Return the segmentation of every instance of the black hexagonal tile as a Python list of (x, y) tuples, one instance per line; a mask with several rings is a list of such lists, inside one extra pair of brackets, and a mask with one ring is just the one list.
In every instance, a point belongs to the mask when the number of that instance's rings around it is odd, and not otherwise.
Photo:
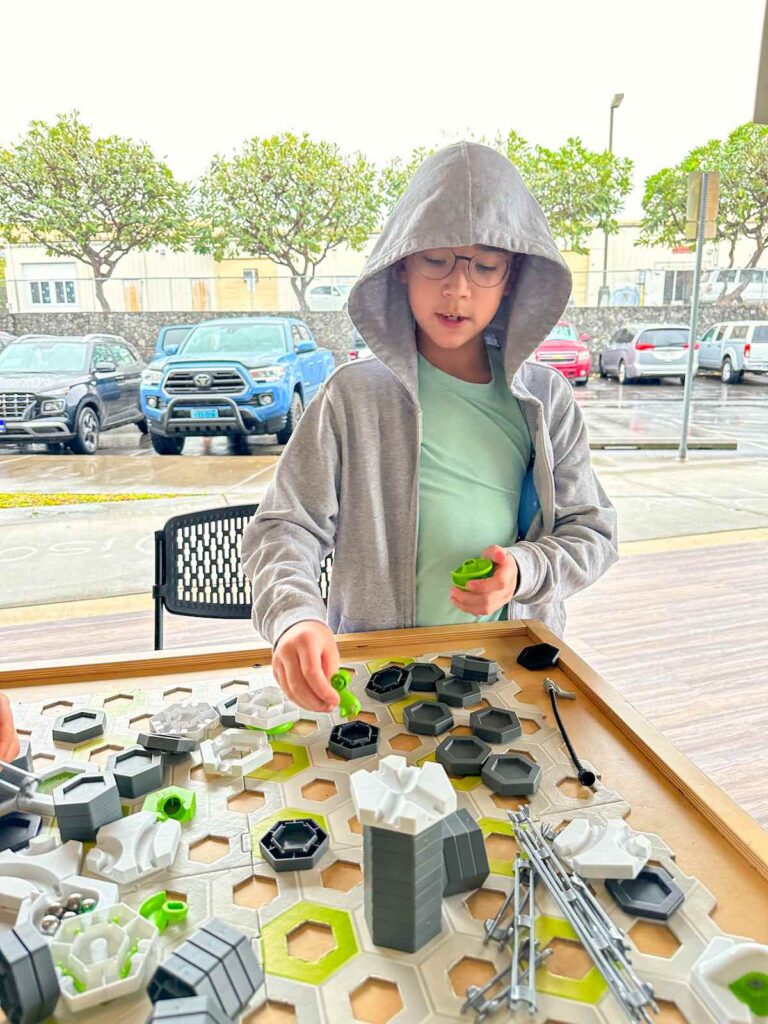
[(328, 749), (333, 753), (348, 760), (361, 758), (377, 753), (380, 731), (377, 726), (358, 720), (354, 720), (337, 725), (332, 729), (329, 738)]
[(404, 708), (404, 721), (408, 729), (413, 733), (434, 736), (439, 735), (453, 727), (454, 719), (449, 707), (445, 704), (438, 701), (421, 701)]
[(372, 673), (365, 688), (366, 694), (373, 699), (386, 704), (391, 703), (402, 698), (408, 694), (410, 687), (410, 678), (407, 668), (393, 665)]
[(53, 726), (52, 734), (55, 741), (73, 744), (81, 743), (98, 736), (103, 735), (106, 722), (106, 713), (101, 710), (80, 710), (67, 713), (58, 717)]
[(326, 851), (329, 845), (328, 835), (315, 821), (309, 818), (278, 821), (258, 842), (263, 856), (276, 872), (312, 869)]
[(28, 846), (30, 839), (36, 836), (40, 830), (42, 823), (42, 816), (15, 811), (0, 817), (0, 852), (10, 850), (15, 852)]
[(240, 693), (234, 693), (218, 702), (216, 705), (216, 710), (219, 716), (222, 727), (226, 729), (239, 728), (245, 730), (246, 726), (236, 721), (235, 716), (235, 712)]
[(471, 713), (469, 723), (475, 734), (485, 741), (492, 743), (507, 743), (522, 735), (522, 727), (518, 717), (512, 710), (496, 707), (477, 709)]
[(434, 693), (438, 682), (446, 677), (445, 671), (435, 663), (425, 662), (415, 662), (408, 666), (407, 670), (410, 677), (410, 692)]
[(606, 880), (605, 884), (607, 889), (623, 911), (634, 916), (666, 922), (684, 901), (684, 894), (668, 872), (659, 867), (645, 866), (634, 879)]
[(481, 777), (490, 790), (500, 795), (508, 796), (533, 795), (538, 789), (541, 777), (541, 767), (534, 762), (521, 754), (492, 754), (483, 765)]
[(163, 761), (161, 752), (148, 750), (142, 746), (136, 745), (110, 756), (107, 760), (106, 770), (112, 773), (121, 796), (130, 799), (142, 797), (163, 786)]
[(483, 698), (479, 683), (472, 680), (457, 679), (452, 676), (448, 676), (443, 680), (439, 681), (436, 686), (436, 693), (438, 700), (452, 707), (467, 707), (481, 702)]
[(490, 683), (497, 681), (500, 673), (500, 669), (497, 663), (486, 658), (472, 655), (453, 655), (451, 661), (451, 675), (457, 678), (467, 680), (474, 680), (479, 682)]
[(559, 659), (559, 649), (552, 645), (545, 643), (526, 646), (517, 657), (517, 663), (528, 670), (535, 671), (542, 670), (553, 667)]
[(449, 774), (456, 776), (480, 775), (485, 762), (491, 754), (490, 747), (480, 739), (474, 736), (450, 736), (441, 742), (438, 746), (435, 753), (437, 762), (441, 764)]

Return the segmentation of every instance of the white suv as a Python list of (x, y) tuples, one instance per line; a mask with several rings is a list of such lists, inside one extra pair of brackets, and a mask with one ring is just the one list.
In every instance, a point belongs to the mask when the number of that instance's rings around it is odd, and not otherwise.
[(736, 384), (742, 381), (744, 372), (757, 373), (768, 373), (768, 321), (750, 321), (722, 322), (710, 327), (701, 339), (699, 355), (699, 369), (703, 371), (718, 371), (724, 384)]

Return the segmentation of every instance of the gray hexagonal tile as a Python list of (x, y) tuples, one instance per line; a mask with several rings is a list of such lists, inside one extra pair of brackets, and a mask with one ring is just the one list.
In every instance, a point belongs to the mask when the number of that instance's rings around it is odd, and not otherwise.
[(490, 747), (476, 736), (450, 736), (439, 744), (436, 750), (436, 759), (450, 775), (461, 776), (480, 775), (485, 762), (491, 754)]
[(404, 723), (411, 732), (424, 735), (437, 736), (454, 726), (454, 718), (448, 706), (440, 701), (420, 701), (405, 708), (403, 713)]
[(490, 743), (508, 743), (520, 736), (522, 732), (521, 724), (516, 713), (508, 709), (496, 707), (489, 707), (473, 711), (470, 716), (470, 726), (476, 735)]
[(481, 702), (483, 698), (479, 683), (473, 680), (466, 680), (458, 679), (452, 676), (448, 676), (436, 684), (436, 694), (438, 700), (452, 707), (467, 707)]
[(482, 766), (482, 779), (492, 791), (505, 796), (532, 795), (537, 791), (541, 777), (541, 767), (521, 754), (492, 754)]
[(104, 734), (106, 715), (103, 710), (93, 710), (83, 709), (63, 714), (57, 718), (53, 727), (52, 733), (54, 741), (72, 744), (78, 744)]

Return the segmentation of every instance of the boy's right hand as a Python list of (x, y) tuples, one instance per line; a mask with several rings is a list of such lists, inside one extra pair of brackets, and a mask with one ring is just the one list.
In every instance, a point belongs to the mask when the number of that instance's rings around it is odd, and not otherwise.
[(18, 756), (20, 751), (20, 745), (13, 718), (10, 702), (4, 693), (0, 693), (0, 760), (10, 762)]
[(321, 712), (331, 712), (338, 704), (339, 696), (330, 683), (330, 678), (339, 670), (340, 658), (337, 643), (331, 630), (323, 623), (313, 620), (306, 620), (291, 627), (282, 634), (274, 651), (272, 666), (275, 677), (289, 698), (305, 709)]

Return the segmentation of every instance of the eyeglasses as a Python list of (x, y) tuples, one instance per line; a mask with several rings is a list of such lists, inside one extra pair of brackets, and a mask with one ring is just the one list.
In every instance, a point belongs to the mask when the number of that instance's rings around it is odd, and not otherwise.
[(480, 287), (493, 287), (502, 283), (507, 275), (510, 265), (510, 259), (502, 253), (493, 251), (477, 253), (472, 258), (456, 254), (451, 248), (442, 248), (421, 251), (412, 255), (414, 268), (423, 276), (432, 280), (443, 280), (451, 275), (458, 260), (465, 260), (468, 264), (468, 275), (474, 284)]

